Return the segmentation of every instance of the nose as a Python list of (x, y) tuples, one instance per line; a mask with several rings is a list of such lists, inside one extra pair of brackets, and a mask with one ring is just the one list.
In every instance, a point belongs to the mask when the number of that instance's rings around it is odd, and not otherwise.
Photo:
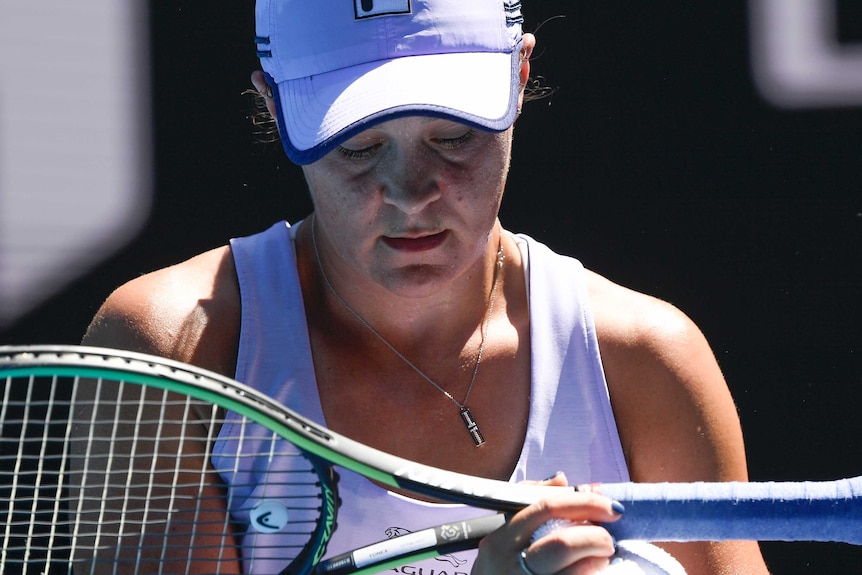
[(383, 195), (384, 202), (397, 208), (404, 213), (410, 215), (416, 215), (441, 197), (442, 191), (440, 182), (433, 167), (434, 163), (427, 153), (419, 150), (409, 153), (397, 154), (390, 162), (388, 168), (389, 177), (384, 184)]

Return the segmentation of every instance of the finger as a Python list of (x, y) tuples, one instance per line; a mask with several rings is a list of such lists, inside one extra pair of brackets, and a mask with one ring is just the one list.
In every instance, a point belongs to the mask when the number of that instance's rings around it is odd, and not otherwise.
[(558, 471), (553, 475), (540, 481), (527, 480), (519, 482), (520, 484), (533, 485), (541, 485), (565, 487), (569, 485), (567, 477), (563, 471)]
[(566, 474), (562, 471), (558, 471), (552, 476), (548, 478), (541, 482), (541, 484), (552, 486), (556, 486), (565, 487), (569, 485), (568, 480)]
[(517, 543), (524, 547), (530, 545), (533, 535), (543, 524), (553, 519), (565, 519), (577, 524), (588, 523), (606, 523), (618, 520), (624, 511), (622, 505), (608, 498), (596, 493), (586, 493), (573, 492), (563, 495), (545, 499), (529, 506), (513, 516), (509, 524), (509, 528)]
[(537, 541), (524, 550), (524, 559), (535, 574), (567, 572), (566, 571), (579, 573), (590, 570), (597, 565), (602, 566), (607, 564), (615, 551), (615, 543), (612, 536), (602, 527), (589, 524), (582, 524), (559, 529)]

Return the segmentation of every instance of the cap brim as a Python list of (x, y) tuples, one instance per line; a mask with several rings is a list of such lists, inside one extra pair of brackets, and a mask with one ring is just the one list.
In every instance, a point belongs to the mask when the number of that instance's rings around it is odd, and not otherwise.
[(300, 79), (283, 81), (277, 87), (278, 120), (284, 147), (291, 160), (298, 164), (312, 163), (357, 133), (377, 123), (405, 115), (423, 115), (445, 117), (482, 129), (500, 131), (507, 129), (515, 121), (520, 86), (518, 49), (510, 53), (474, 52), (411, 56), (375, 62)]

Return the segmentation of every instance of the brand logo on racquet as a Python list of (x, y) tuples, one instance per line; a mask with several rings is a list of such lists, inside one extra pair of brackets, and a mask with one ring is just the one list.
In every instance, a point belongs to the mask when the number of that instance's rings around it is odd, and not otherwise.
[(281, 502), (273, 500), (268, 500), (253, 508), (250, 513), (251, 524), (256, 531), (269, 534), (277, 533), (289, 523), (289, 516), (287, 508)]
[(451, 525), (442, 525), (440, 528), (440, 537), (447, 540), (451, 540), (461, 538), (463, 533), (462, 529), (460, 525)]
[(324, 507), (333, 511), (328, 513), (326, 522), (323, 526), (323, 530), (322, 541), (325, 543), (318, 548), (313, 559), (313, 564), (317, 564), (324, 556), (327, 548), (326, 543), (331, 539), (336, 527), (335, 513), (334, 511), (338, 506), (337, 494), (328, 486), (322, 485), (323, 492), (322, 493)]

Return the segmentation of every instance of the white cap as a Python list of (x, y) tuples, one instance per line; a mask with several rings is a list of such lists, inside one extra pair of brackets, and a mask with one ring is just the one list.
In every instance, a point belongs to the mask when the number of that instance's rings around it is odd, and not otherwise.
[(314, 162), (350, 137), (374, 124), (400, 116), (419, 115), (446, 117), (484, 130), (503, 131), (515, 121), (520, 86), (519, 59), (522, 19), (518, 0), (256, 0), (256, 42), (262, 66), (273, 89), (282, 143), (290, 159), (299, 165)]

